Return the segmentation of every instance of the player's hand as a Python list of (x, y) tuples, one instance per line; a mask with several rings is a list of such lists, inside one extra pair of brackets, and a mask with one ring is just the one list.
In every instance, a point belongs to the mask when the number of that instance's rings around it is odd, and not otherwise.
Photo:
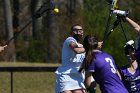
[(116, 14), (119, 19), (120, 17), (123, 21), (124, 23), (126, 20), (127, 15), (128, 17), (129, 11), (116, 10), (113, 10), (113, 14)]
[(0, 52), (4, 50), (6, 46), (7, 48), (7, 45), (6, 45), (2, 46), (0, 46)]
[(126, 17), (127, 15), (128, 17), (129, 11), (116, 10), (113, 10), (113, 13), (118, 15)]
[(99, 42), (98, 43), (98, 48), (101, 49), (103, 44), (103, 41)]

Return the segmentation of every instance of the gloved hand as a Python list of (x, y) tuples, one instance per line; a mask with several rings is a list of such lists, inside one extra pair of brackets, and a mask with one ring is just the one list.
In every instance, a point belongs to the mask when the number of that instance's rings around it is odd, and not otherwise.
[(126, 19), (124, 19), (128, 16), (129, 12), (129, 11), (116, 10), (113, 10), (113, 14), (115, 14), (117, 15), (117, 17), (121, 18), (125, 23)]
[(113, 13), (121, 16), (125, 16), (126, 17), (129, 13), (129, 11), (116, 10), (113, 10)]

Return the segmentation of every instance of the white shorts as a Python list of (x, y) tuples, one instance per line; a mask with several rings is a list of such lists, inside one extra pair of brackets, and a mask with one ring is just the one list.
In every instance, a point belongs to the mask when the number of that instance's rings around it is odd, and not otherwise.
[(68, 90), (83, 89), (85, 89), (84, 82), (84, 75), (81, 73), (73, 73), (69, 74), (65, 74), (57, 75), (56, 73), (56, 85), (55, 85), (56, 87), (55, 91), (56, 89), (56, 93), (58, 93)]

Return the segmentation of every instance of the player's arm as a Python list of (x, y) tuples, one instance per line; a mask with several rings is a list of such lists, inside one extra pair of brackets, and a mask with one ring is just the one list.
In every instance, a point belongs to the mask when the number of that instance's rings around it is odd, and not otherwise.
[(80, 53), (84, 53), (85, 51), (86, 50), (82, 47), (78, 47), (78, 45), (76, 43), (72, 42), (71, 41), (69, 45), (73, 51), (78, 54)]
[(126, 21), (133, 27), (136, 32), (140, 32), (140, 25), (139, 25), (134, 21), (128, 17), (127, 16), (129, 12), (124, 11), (120, 10), (113, 10), (113, 13), (118, 15), (122, 17), (124, 19), (125, 17), (125, 21)]
[(126, 17), (126, 21), (133, 27), (135, 31), (140, 33), (140, 25), (139, 25), (131, 19), (128, 17)]
[(117, 70), (117, 73), (120, 79), (121, 80), (122, 80), (120, 72)]

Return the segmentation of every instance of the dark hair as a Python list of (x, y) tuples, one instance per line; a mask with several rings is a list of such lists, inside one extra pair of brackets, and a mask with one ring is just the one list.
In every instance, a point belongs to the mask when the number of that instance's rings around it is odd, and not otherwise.
[(137, 62), (140, 63), (140, 51), (136, 51), (134, 55), (135, 55)]
[(82, 25), (80, 24), (74, 24), (73, 26), (72, 24), (71, 31), (73, 31), (75, 26), (81, 26), (82, 28)]
[(86, 69), (91, 63), (94, 58), (95, 60), (95, 54), (97, 53), (93, 52), (93, 49), (96, 49), (98, 45), (98, 39), (94, 36), (88, 35), (84, 38), (83, 45), (84, 46), (86, 53), (85, 58), (82, 65), (82, 69)]
[(87, 54), (87, 52), (97, 48), (98, 44), (98, 40), (97, 37), (89, 35), (87, 35), (84, 39), (83, 43), (84, 49), (85, 47), (86, 52)]

